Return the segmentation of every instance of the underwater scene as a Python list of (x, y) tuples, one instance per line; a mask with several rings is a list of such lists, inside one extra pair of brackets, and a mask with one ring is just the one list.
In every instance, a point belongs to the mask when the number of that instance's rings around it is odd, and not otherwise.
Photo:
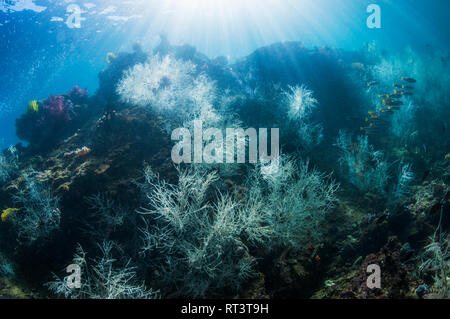
[[(449, 299), (450, 291), (450, 73), (449, 1), (401, 0), (62, 0), (0, 0), (0, 299)], [(208, 310), (189, 306), (185, 311), (193, 314)]]

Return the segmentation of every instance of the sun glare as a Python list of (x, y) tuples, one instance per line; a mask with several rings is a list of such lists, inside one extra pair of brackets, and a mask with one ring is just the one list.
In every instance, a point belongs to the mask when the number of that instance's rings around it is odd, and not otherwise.
[(143, 10), (142, 14), (146, 17), (143, 28), (154, 35), (159, 30), (167, 35), (172, 43), (200, 43), (202, 52), (214, 55), (213, 50), (229, 51), (233, 55), (239, 48), (246, 52), (253, 47), (273, 42), (294, 39), (298, 30), (298, 24), (311, 23), (310, 16), (315, 10), (314, 0), (285, 0), (281, 6), (279, 0), (170, 0), (166, 1), (142, 1)]

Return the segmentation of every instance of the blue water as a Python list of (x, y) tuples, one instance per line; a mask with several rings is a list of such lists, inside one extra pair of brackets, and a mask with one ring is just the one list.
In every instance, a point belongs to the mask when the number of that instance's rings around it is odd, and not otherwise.
[[(447, 34), (449, 26), (446, 15), (450, 10), (450, 2), (443, 0), (387, 0), (381, 1), (367, 0), (213, 0), (125, 1), (69, 0), (61, 1), (27, 0), (1, 0), (0, 5), (0, 134), (3, 146), (17, 142), (14, 130), (14, 119), (21, 114), (28, 100), (45, 98), (50, 94), (65, 92), (76, 84), (94, 93), (98, 84), (97, 75), (106, 65), (105, 55), (109, 52), (129, 51), (133, 43), (139, 40), (147, 51), (159, 43), (159, 34), (165, 34), (172, 44), (188, 43), (209, 57), (226, 56), (233, 61), (247, 55), (257, 48), (277, 42), (294, 40), (303, 42), (306, 47), (327, 46), (348, 49), (358, 49), (374, 41), (380, 47), (393, 50), (410, 46), (419, 50), (428, 47), (446, 50), (450, 47)], [(369, 29), (366, 25), (366, 7), (373, 2), (381, 7), (381, 29)], [(70, 15), (67, 11), (69, 5), (77, 5), (81, 10), (80, 28), (69, 28), (66, 22)]]

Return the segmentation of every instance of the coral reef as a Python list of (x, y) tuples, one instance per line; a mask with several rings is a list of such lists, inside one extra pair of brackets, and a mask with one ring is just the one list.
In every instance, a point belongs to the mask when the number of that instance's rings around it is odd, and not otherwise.
[(117, 260), (112, 257), (112, 244), (109, 242), (104, 242), (99, 246), (102, 254), (100, 258), (88, 259), (81, 246), (78, 246), (74, 259), (75, 264), (79, 266), (83, 275), (80, 288), (76, 289), (70, 288), (67, 283), (68, 277), (60, 278), (54, 274), (54, 280), (45, 284), (56, 295), (62, 297), (74, 299), (150, 299), (157, 298), (158, 294), (151, 289), (147, 289), (143, 283), (140, 284), (136, 283), (136, 275), (135, 268), (130, 265), (130, 261), (125, 262), (124, 266), (116, 266)]
[(50, 187), (43, 182), (39, 180), (40, 173), (31, 169), (23, 172), (24, 185), (13, 197), (14, 201), (18, 206), (18, 212), (8, 217), (16, 230), (18, 241), (25, 245), (31, 245), (37, 242), (38, 245), (42, 244), (41, 241), (49, 240), (53, 232), (59, 228), (61, 216), (59, 208), (59, 198), (55, 195)]
[(18, 155), (17, 150), (15, 147), (11, 146), (1, 154), (0, 155), (0, 183), (2, 184), (8, 182), (12, 177), (12, 175), (16, 174), (18, 171)]
[(141, 229), (143, 236), (143, 244), (141, 253), (147, 256), (156, 269), (155, 280), (160, 281), (170, 296), (199, 297), (211, 296), (220, 293), (226, 288), (236, 292), (241, 287), (242, 282), (255, 275), (253, 268), (254, 259), (248, 254), (248, 249), (242, 240), (246, 237), (250, 237), (254, 240), (260, 240), (265, 231), (261, 230), (260, 219), (251, 215), (242, 214), (236, 202), (226, 195), (220, 195), (213, 205), (206, 202), (212, 185), (219, 177), (213, 173), (203, 173), (196, 170), (180, 171), (178, 186), (163, 183), (147, 168), (145, 172), (146, 183), (142, 187), (148, 198), (148, 205), (152, 209), (144, 209), (140, 214), (147, 215), (145, 228)]
[(216, 124), (220, 117), (214, 110), (212, 106), (212, 100), (214, 97), (214, 83), (203, 74), (197, 74), (195, 65), (190, 62), (175, 59), (170, 56), (161, 57), (155, 54), (146, 64), (138, 64), (126, 72), (120, 81), (117, 86), (117, 93), (120, 97), (122, 101), (135, 106), (146, 107), (150, 107), (165, 119), (164, 126), (169, 134), (175, 128), (184, 126), (196, 119), (200, 120), (212, 127), (218, 126)]
[(36, 149), (47, 150), (71, 134), (82, 125), (87, 111), (88, 96), (88, 92), (76, 86), (65, 95), (52, 95), (42, 102), (34, 101), (30, 102), (27, 113), (16, 120), (16, 133), (19, 138), (30, 143)]
[[(438, 82), (431, 77), (448, 67), (439, 54), (423, 55), (411, 52), (388, 55), (375, 52), (348, 52), (327, 48), (308, 49), (298, 43), (286, 42), (259, 49), (249, 56), (230, 64), (226, 58), (209, 59), (189, 45), (173, 46), (164, 40), (151, 52), (145, 52), (137, 43), (131, 53), (108, 54), (108, 67), (99, 74), (99, 88), (92, 97), (77, 85), (67, 93), (29, 102), (26, 113), (16, 120), (17, 136), (30, 144), (5, 149), (0, 157), (0, 198), (2, 217), (0, 224), (0, 295), (8, 297), (109, 298), (213, 298), (234, 297), (257, 298), (448, 298), (448, 237), (450, 202), (449, 132), (441, 122), (448, 118), (447, 73)], [(171, 158), (173, 128), (183, 128), (192, 132), (194, 120), (202, 120), (205, 129), (216, 128), (224, 134), (227, 128), (280, 127), (281, 154), (276, 163), (278, 171), (263, 163), (225, 164), (211, 162), (175, 165)], [(360, 128), (373, 104), (379, 101), (376, 90), (392, 89), (391, 84), (408, 75), (416, 78), (415, 94), (404, 98), (404, 105), (384, 123), (383, 131), (365, 133)], [(61, 270), (74, 263), (82, 268), (82, 289), (71, 290)], [(382, 288), (372, 290), (366, 286), (367, 268), (370, 264), (380, 264)], [(211, 147), (210, 152), (237, 158), (251, 147), (245, 136), (240, 139), (245, 150)], [(425, 116), (437, 104), (436, 115)], [(425, 71), (426, 62), (434, 65)]]
[(441, 234), (438, 242), (433, 237), (431, 243), (425, 247), (424, 260), (420, 267), (420, 271), (424, 273), (433, 274), (434, 287), (430, 289), (430, 293), (429, 298), (449, 298), (449, 282), (450, 268), (449, 264), (450, 256), (450, 239), (446, 236)]
[(319, 144), (323, 137), (322, 133), (323, 127), (318, 124), (313, 125), (308, 121), (312, 112), (317, 106), (318, 101), (313, 96), (313, 92), (309, 90), (304, 86), (297, 86), (295, 87), (289, 87), (289, 91), (284, 93), (286, 97), (287, 112), (287, 116), (291, 122), (290, 124), (295, 128), (300, 139), (300, 143), (304, 146), (309, 148), (310, 147)]
[[(411, 265), (406, 265), (401, 261), (400, 252), (401, 245), (395, 237), (390, 237), (386, 245), (377, 253), (367, 255), (357, 270), (350, 274), (346, 277), (335, 280), (335, 284), (330, 287), (325, 287), (325, 295), (332, 297), (328, 294), (334, 295), (334, 297), (343, 298), (374, 299), (384, 299), (391, 298), (395, 299), (407, 297), (412, 297), (410, 284), (414, 282), (407, 277), (411, 269)], [(367, 269), (370, 264), (383, 265), (383, 271), (381, 274), (381, 289), (369, 289), (366, 283), (368, 276)], [(316, 297), (324, 298), (324, 295), (317, 294)]]
[(312, 244), (316, 245), (321, 242), (323, 224), (326, 216), (332, 209), (337, 201), (336, 195), (339, 185), (322, 173), (314, 169), (310, 169), (308, 162), (297, 162), (289, 157), (281, 158), (278, 173), (265, 175), (253, 174), (250, 179), (248, 189), (248, 200), (250, 204), (249, 212), (258, 207), (263, 211), (263, 219), (269, 226), (274, 235), (270, 245), (264, 245), (269, 249), (288, 244), (294, 249), (298, 250)]
[(388, 169), (390, 165), (385, 161), (383, 152), (374, 150), (373, 146), (369, 144), (368, 137), (357, 136), (357, 142), (353, 143), (351, 135), (341, 130), (334, 146), (338, 147), (341, 153), (339, 160), (341, 167), (345, 170), (344, 173), (351, 183), (363, 192), (367, 192), (371, 191), (379, 195), (385, 195), (389, 177)]

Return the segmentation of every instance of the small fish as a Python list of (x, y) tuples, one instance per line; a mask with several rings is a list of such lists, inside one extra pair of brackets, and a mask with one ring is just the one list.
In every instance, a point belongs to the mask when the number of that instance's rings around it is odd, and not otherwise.
[(395, 87), (401, 89), (413, 90), (414, 88), (413, 86), (401, 84), (394, 83), (392, 84), (394, 88)]
[(388, 110), (400, 110), (400, 107), (396, 106), (390, 106), (389, 105)]
[(403, 96), (400, 94), (382, 94), (384, 95), (379, 95), (379, 98), (383, 98), (390, 99), (395, 98), (393, 99), (397, 98), (401, 98)]
[(382, 119), (380, 118), (382, 114), (378, 111), (369, 111), (368, 114), (370, 115), (370, 119)]
[(444, 159), (448, 160), (449, 158), (450, 160), (450, 153), (449, 153), (445, 155)]
[(397, 100), (389, 99), (383, 99), (383, 101), (382, 102), (384, 106), (394, 106), (403, 105), (403, 102)]
[(408, 96), (412, 96), (414, 94), (411, 92), (406, 91), (394, 90), (394, 93), (397, 95), (404, 96), (404, 95)]
[(379, 84), (379, 82), (377, 81), (370, 81), (372, 82), (367, 82), (367, 87), (371, 87), (371, 86)]
[(407, 77), (402, 77), (401, 80), (411, 83), (413, 83), (417, 82), (415, 79)]
[(393, 112), (393, 110), (385, 109), (380, 108), (380, 112), (385, 113), (392, 114)]

